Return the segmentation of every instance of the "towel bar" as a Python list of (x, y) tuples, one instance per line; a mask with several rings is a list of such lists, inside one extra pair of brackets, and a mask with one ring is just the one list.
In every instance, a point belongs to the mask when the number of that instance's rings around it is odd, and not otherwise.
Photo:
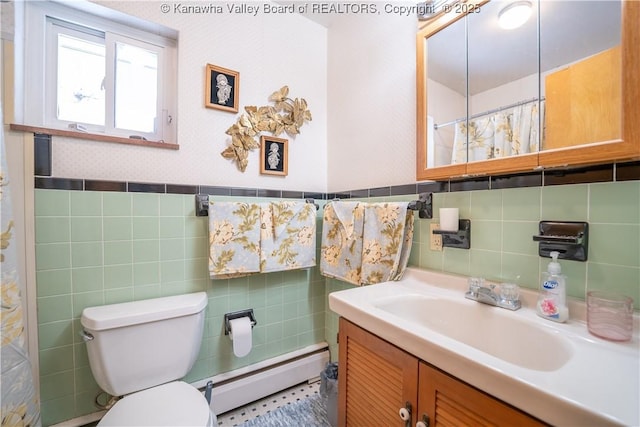
[(432, 218), (433, 207), (432, 200), (432, 193), (420, 193), (418, 200), (410, 202), (408, 208), (412, 210), (417, 210), (419, 213), (419, 218), (427, 219)]
[[(201, 216), (208, 216), (209, 195), (205, 194), (195, 194), (195, 215), (200, 217)], [(309, 198), (305, 199), (306, 203), (314, 204), (317, 211), (319, 209), (319, 205), (315, 202), (313, 198)]]
[[(432, 193), (420, 193), (418, 199), (408, 203), (408, 209), (418, 211), (420, 218), (432, 218)], [(208, 216), (209, 195), (205, 194), (195, 194), (195, 215), (200, 217), (203, 216)], [(305, 202), (313, 204), (318, 211), (319, 207), (313, 198), (306, 198)], [(338, 201), (341, 199), (334, 199), (334, 201)]]
[[(420, 218), (432, 218), (433, 205), (432, 204), (432, 193), (419, 193), (419, 199), (409, 202), (407, 207), (409, 210), (418, 211)], [(339, 201), (342, 199), (335, 198), (331, 201)]]

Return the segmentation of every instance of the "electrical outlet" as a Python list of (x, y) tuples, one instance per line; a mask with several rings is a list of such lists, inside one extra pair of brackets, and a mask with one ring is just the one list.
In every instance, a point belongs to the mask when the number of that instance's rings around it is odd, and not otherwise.
[(434, 251), (442, 251), (442, 236), (437, 234), (433, 233), (433, 230), (439, 230), (440, 228), (440, 224), (438, 223), (430, 223), (430, 249)]

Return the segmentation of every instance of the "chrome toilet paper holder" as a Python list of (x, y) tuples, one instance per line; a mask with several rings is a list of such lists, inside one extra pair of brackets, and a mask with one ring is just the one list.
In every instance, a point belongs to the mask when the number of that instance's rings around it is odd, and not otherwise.
[(245, 317), (249, 317), (251, 324), (252, 329), (257, 323), (254, 314), (253, 309), (244, 309), (246, 310), (235, 311), (237, 312), (226, 313), (224, 316), (224, 334), (228, 336), (231, 332), (231, 328), (230, 321), (234, 319)]

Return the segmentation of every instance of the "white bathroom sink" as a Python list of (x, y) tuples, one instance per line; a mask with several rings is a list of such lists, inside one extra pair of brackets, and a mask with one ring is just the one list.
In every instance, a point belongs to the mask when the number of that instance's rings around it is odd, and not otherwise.
[(522, 308), (514, 311), (483, 304), (463, 297), (467, 286), (465, 277), (409, 268), (401, 281), (347, 289), (329, 294), (329, 306), (332, 311), (420, 359), (552, 425), (640, 426), (640, 349), (638, 333), (638, 315), (634, 316), (635, 333), (631, 342), (615, 343), (589, 335), (584, 317), (584, 304), (571, 301), (569, 320), (565, 323), (552, 322), (537, 316), (534, 309), (538, 293), (521, 289)]
[(373, 301), (372, 305), (393, 315), (425, 327), (510, 363), (526, 368), (543, 371), (554, 371), (563, 366), (572, 355), (572, 350), (567, 340), (557, 334), (541, 328), (533, 323), (509, 316), (509, 312), (465, 299), (453, 300), (441, 297), (430, 297), (409, 294)]

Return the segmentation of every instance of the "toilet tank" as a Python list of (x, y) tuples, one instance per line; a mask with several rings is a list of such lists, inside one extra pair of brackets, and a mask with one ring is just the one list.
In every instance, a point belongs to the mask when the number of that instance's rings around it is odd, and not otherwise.
[(98, 385), (105, 391), (114, 396), (121, 396), (182, 378), (189, 372), (197, 358), (202, 340), (207, 296), (205, 292), (196, 293), (86, 308), (82, 313), (81, 319), (91, 370)]

